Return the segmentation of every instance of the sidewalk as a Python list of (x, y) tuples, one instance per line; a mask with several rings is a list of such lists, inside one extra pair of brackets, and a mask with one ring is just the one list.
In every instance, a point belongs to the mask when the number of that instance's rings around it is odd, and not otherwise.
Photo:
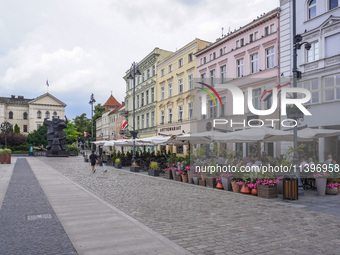
[[(189, 252), (148, 228), (102, 200), (79, 186), (54, 170), (49, 166), (36, 158), (26, 158), (29, 164), (47, 198), (70, 240), (78, 254), (170, 254), (190, 254)], [(6, 172), (7, 179), (0, 175), (0, 183), (3, 184), (8, 180), (8, 172)], [(11, 165), (5, 166), (1, 166), (0, 171), (6, 168), (9, 172), (15, 162)], [(0, 189), (0, 203), (4, 190)], [(58, 254), (58, 251), (51, 251), (51, 254)], [(50, 221), (46, 218), (44, 222)]]

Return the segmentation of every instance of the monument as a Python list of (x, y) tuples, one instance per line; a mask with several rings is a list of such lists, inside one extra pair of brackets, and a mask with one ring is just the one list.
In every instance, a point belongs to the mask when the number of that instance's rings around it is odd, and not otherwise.
[(48, 144), (46, 147), (47, 150), (46, 155), (48, 157), (68, 157), (69, 155), (68, 151), (66, 151), (67, 147), (66, 143), (66, 139), (65, 132), (62, 130), (67, 127), (68, 120), (67, 119), (65, 115), (65, 120), (59, 119), (59, 117), (53, 116), (51, 121), (46, 118), (44, 120), (44, 125), (48, 127), (47, 134), (47, 138)]

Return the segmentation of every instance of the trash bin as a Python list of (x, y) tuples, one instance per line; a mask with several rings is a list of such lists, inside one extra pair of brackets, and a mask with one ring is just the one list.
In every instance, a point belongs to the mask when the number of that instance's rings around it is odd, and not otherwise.
[(293, 200), (297, 200), (298, 198), (298, 179), (294, 176), (295, 177), (289, 176), (285, 176), (287, 177), (283, 178), (283, 200), (288, 199)]

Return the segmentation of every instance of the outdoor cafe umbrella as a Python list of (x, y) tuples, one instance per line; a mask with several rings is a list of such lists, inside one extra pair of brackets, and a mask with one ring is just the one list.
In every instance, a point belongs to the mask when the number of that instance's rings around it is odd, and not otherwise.
[(309, 128), (305, 128), (297, 131), (299, 132), (297, 132), (298, 141), (309, 141), (325, 137), (340, 136), (340, 130), (328, 129), (317, 129)]

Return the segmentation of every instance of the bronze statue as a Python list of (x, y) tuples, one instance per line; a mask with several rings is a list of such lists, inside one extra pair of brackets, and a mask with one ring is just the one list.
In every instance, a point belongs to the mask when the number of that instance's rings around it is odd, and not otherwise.
[(48, 120), (46, 117), (44, 120), (44, 124), (48, 129), (47, 134), (47, 138), (48, 144), (46, 148), (47, 150), (52, 152), (52, 154), (58, 154), (62, 151), (66, 151), (67, 146), (66, 145), (66, 141), (65, 132), (62, 130), (67, 127), (68, 120), (66, 116), (65, 115), (65, 120), (59, 119), (59, 117), (57, 117), (53, 116), (52, 120)]

